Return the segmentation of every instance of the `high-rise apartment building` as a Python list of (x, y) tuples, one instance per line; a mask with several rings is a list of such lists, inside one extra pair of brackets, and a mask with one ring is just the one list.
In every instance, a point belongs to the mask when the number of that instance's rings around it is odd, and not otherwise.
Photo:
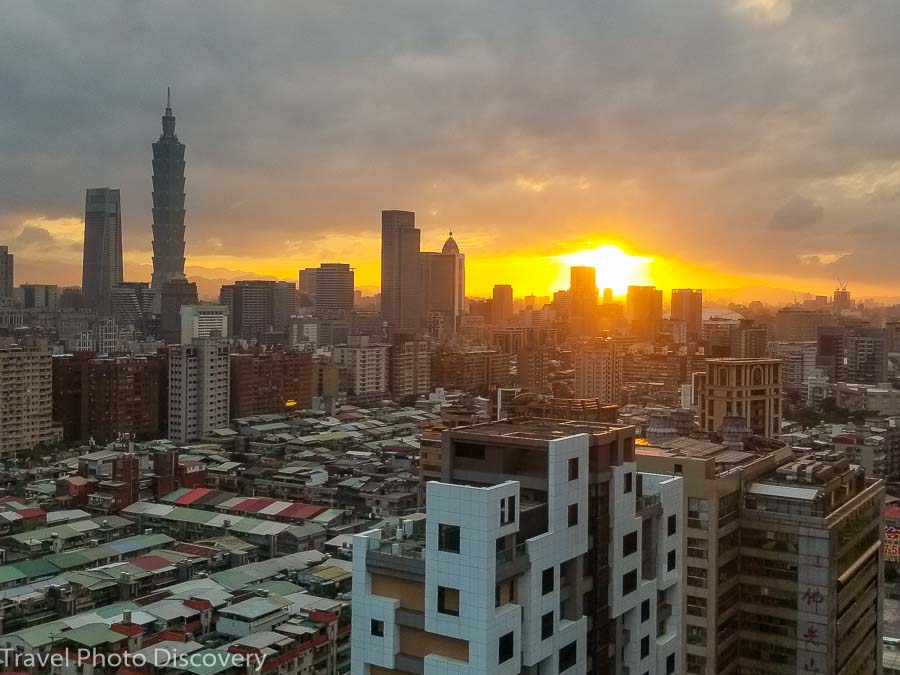
[(432, 370), (432, 386), (448, 389), (460, 389), (471, 393), (488, 394), (496, 388), (512, 384), (512, 371), (513, 355), (499, 351), (480, 349), (462, 349), (438, 348), (432, 356), (431, 362)]
[(881, 654), (880, 618), (882, 610), (881, 545), (884, 483), (868, 478), (841, 453), (815, 453), (799, 458), (782, 444), (747, 443), (742, 450), (685, 437), (637, 448), (638, 470), (682, 476), (687, 520), (682, 532), (685, 555), (685, 664), (682, 672), (692, 675), (742, 675), (752, 673), (818, 673), (825, 675), (880, 672)]
[(673, 675), (682, 671), (682, 492), (680, 477), (639, 474), (635, 468), (633, 428), (577, 422), (520, 418), (445, 431), (441, 452), (433, 455), (442, 462), (441, 481), (426, 483), (426, 518), (404, 522), (394, 531), (373, 530), (354, 536), (353, 565), (354, 580), (352, 672), (356, 675), (384, 671), (429, 672), (436, 668), (483, 673), (644, 673)]
[(775, 439), (781, 435), (782, 392), (781, 363), (778, 359), (761, 358), (757, 359), (723, 358), (707, 360), (705, 381), (699, 391), (700, 429), (710, 433), (719, 433), (726, 418), (741, 418), (746, 424), (747, 429), (760, 436)]
[(122, 220), (120, 194), (120, 189), (96, 188), (86, 190), (82, 290), (89, 305), (100, 314), (110, 314), (110, 297), (113, 289), (123, 282)]
[(629, 323), (631, 334), (640, 340), (651, 341), (656, 339), (660, 333), (662, 321), (662, 291), (657, 289), (653, 286), (628, 286), (626, 302), (626, 317)]
[(361, 337), (354, 340), (354, 344), (337, 346), (332, 351), (332, 361), (334, 365), (348, 369), (350, 390), (348, 394), (358, 400), (366, 398), (378, 399), (387, 397), (388, 391), (388, 345), (370, 343), (367, 337)]
[(618, 404), (622, 402), (622, 389), (624, 385), (624, 353), (621, 347), (615, 340), (608, 338), (594, 340), (576, 349), (575, 354), (575, 390), (574, 394), (576, 398), (594, 398), (606, 403)]
[(354, 307), (354, 293), (355, 287), (354, 272), (348, 263), (322, 263), (315, 273), (315, 280), (313, 294), (316, 312), (352, 312)]
[(274, 286), (275, 282), (259, 280), (236, 281), (233, 285), (222, 286), (220, 293), (219, 304), (226, 306), (229, 310), (230, 330), (231, 335), (248, 340), (255, 339), (261, 333), (272, 327), (273, 321)]
[(199, 440), (212, 430), (228, 426), (229, 419), (229, 392), (230, 368), (229, 349), (226, 341), (213, 337), (193, 339), (190, 345), (176, 345), (169, 348), (168, 393), (168, 439), (178, 442), (189, 442)]
[(431, 390), (431, 355), (428, 342), (423, 340), (418, 340), (411, 336), (396, 336), (389, 350), (389, 386), (392, 399), (399, 400), (427, 395)]
[(882, 328), (858, 327), (848, 329), (844, 338), (845, 342), (844, 351), (846, 362), (846, 381), (854, 383), (873, 384), (883, 383), (887, 381), (887, 349), (885, 332)]
[(405, 333), (420, 331), (421, 309), (420, 248), (420, 231), (415, 225), (415, 212), (392, 210), (382, 211), (381, 292), (381, 304), (382, 316), (392, 330)]
[(278, 332), (282, 332), (286, 330), (290, 322), (291, 317), (297, 315), (298, 303), (297, 285), (293, 282), (277, 281), (272, 286), (272, 317), (271, 324), (274, 331)]
[(288, 408), (306, 409), (311, 406), (313, 383), (313, 366), (311, 353), (274, 348), (266, 350), (259, 349), (252, 352), (231, 354), (230, 396), (230, 413), (232, 419), (254, 415), (284, 412)]
[(225, 305), (196, 304), (182, 306), (180, 312), (180, 344), (190, 344), (194, 338), (207, 337), (228, 337), (228, 309)]
[(56, 437), (52, 422), (52, 373), (51, 354), (45, 342), (36, 340), (17, 344), (6, 338), (0, 338), (0, 457), (24, 450), (29, 450), (42, 443), (53, 441)]
[(493, 291), (491, 305), (491, 323), (495, 325), (504, 325), (512, 319), (514, 310), (513, 299), (513, 291), (512, 286), (505, 284), (498, 284), (493, 287)]
[(740, 319), (737, 325), (730, 327), (730, 343), (729, 356), (736, 358), (755, 358), (767, 356), (768, 340), (768, 331), (765, 325), (758, 325), (751, 319)]
[(809, 378), (817, 375), (819, 371), (816, 365), (816, 349), (817, 343), (813, 341), (805, 342), (778, 342), (769, 343), (769, 355), (782, 361), (781, 380), (784, 390), (797, 393), (803, 393), (806, 389)]
[(671, 294), (671, 317), (685, 322), (689, 336), (695, 339), (700, 338), (703, 320), (703, 294), (701, 289), (672, 289)]
[(12, 299), (14, 284), (14, 255), (10, 253), (7, 246), (0, 246), (0, 305), (8, 302)]
[(833, 326), (836, 321), (830, 312), (820, 309), (812, 309), (794, 305), (779, 309), (775, 318), (775, 339), (782, 341), (800, 342), (816, 340), (818, 331), (822, 327)]
[(126, 433), (137, 439), (159, 438), (164, 420), (160, 413), (165, 410), (164, 392), (166, 360), (156, 355), (117, 357), (94, 357), (91, 353), (83, 352), (73, 355), (54, 356), (52, 368), (53, 384), (53, 421), (62, 426), (64, 440), (86, 442), (92, 439), (99, 443), (113, 442)]
[(175, 118), (172, 112), (171, 100), (168, 96), (165, 113), (162, 119), (162, 134), (152, 146), (153, 158), (153, 190), (152, 195), (153, 211), (153, 270), (151, 287), (157, 294), (161, 292), (164, 284), (171, 279), (184, 277), (185, 227), (185, 147), (175, 134)]
[(569, 313), (573, 331), (578, 335), (589, 335), (596, 334), (595, 328), (596, 324), (599, 292), (596, 282), (596, 268), (588, 266), (574, 266), (570, 268)]

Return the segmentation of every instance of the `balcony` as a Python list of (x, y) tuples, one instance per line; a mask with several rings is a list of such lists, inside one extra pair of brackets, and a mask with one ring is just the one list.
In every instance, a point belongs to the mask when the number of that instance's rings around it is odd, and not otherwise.
[(521, 574), (530, 568), (530, 560), (527, 554), (525, 542), (513, 547), (496, 552), (496, 581), (499, 583), (513, 577)]

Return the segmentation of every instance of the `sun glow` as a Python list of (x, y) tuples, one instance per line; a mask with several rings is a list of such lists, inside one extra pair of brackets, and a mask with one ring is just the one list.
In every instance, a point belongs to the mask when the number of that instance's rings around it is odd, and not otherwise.
[(559, 256), (559, 260), (568, 266), (590, 266), (595, 268), (597, 272), (597, 284), (599, 289), (609, 288), (613, 290), (614, 295), (620, 296), (626, 294), (628, 285), (648, 285), (653, 283), (650, 273), (652, 258), (640, 256), (630, 255), (614, 244), (606, 244), (592, 249), (586, 249), (570, 254)]

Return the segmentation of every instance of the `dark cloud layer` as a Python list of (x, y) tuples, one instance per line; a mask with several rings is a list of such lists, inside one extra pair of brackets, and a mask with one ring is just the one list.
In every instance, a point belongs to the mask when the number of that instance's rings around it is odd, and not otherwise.
[(188, 146), (188, 255), (307, 258), (328, 232), (362, 237), (376, 231), (380, 208), (415, 208), (426, 226), (492, 235), (491, 252), (547, 249), (561, 241), (618, 235), (641, 249), (749, 274), (832, 276), (836, 266), (844, 279), (900, 286), (900, 268), (871, 265), (886, 255), (878, 237), (866, 236), (865, 223), (897, 224), (900, 154), (900, 50), (896, 37), (900, 6), (895, 0), (848, 3), (842, 0), (578, 0), (562, 3), (514, 0), (252, 3), (234, 1), (43, 3), (11, 0), (0, 3), (0, 240), (22, 235), (22, 222), (38, 216), (54, 219), (80, 216), (85, 187), (111, 185), (122, 188), (128, 249), (149, 249), (149, 145), (156, 138), (166, 85), (173, 85), (179, 133)]

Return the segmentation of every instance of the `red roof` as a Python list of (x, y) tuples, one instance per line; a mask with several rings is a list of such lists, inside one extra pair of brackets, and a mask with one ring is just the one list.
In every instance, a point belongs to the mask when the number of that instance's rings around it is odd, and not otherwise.
[(278, 500), (271, 498), (249, 498), (241, 502), (230, 508), (231, 511), (236, 511), (252, 513), (257, 513), (264, 508), (276, 502)]
[(17, 513), (24, 519), (46, 518), (46, 512), (40, 508), (34, 507), (19, 510)]
[(136, 557), (128, 561), (132, 564), (146, 571), (154, 571), (172, 565), (171, 562), (160, 556), (150, 555)]
[(885, 518), (888, 520), (900, 520), (900, 506), (892, 506), (886, 508), (885, 513)]
[(191, 504), (197, 500), (213, 491), (212, 489), (206, 488), (196, 488), (175, 500), (175, 504), (183, 506)]
[(168, 547), (168, 550), (188, 555), (203, 557), (208, 557), (216, 552), (216, 549), (211, 547), (201, 546), (194, 544), (180, 542), (172, 546)]
[(328, 507), (301, 503), (295, 503), (276, 514), (274, 517), (297, 520), (304, 520), (312, 518), (327, 510)]
[(10, 495), (0, 498), (0, 503), (26, 503), (26, 500), (22, 498), (17, 496)]

